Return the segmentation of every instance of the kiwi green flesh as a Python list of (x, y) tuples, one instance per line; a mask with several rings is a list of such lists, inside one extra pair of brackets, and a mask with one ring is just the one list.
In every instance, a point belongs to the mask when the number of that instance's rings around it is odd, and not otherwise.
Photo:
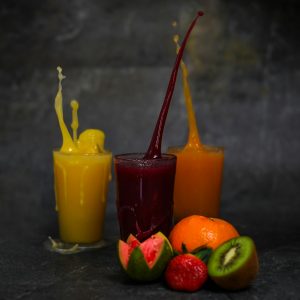
[(251, 238), (243, 236), (232, 239), (226, 242), (214, 251), (209, 260), (208, 265), (208, 273), (211, 279), (219, 286), (228, 290), (239, 290), (245, 288), (250, 285), (257, 275), (259, 267), (259, 264), (257, 255), (255, 245)]
[(226, 242), (216, 249), (211, 256), (209, 260), (208, 267), (210, 276), (217, 277), (222, 277), (234, 273), (244, 267), (244, 266), (253, 256), (253, 252), (255, 252), (255, 246), (251, 238), (244, 236), (234, 238)]

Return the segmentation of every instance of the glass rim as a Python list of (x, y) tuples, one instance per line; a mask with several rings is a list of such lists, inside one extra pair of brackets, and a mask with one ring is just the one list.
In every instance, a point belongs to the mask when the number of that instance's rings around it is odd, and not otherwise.
[(127, 153), (114, 155), (114, 159), (118, 161), (125, 161), (129, 162), (138, 161), (158, 161), (156, 162), (163, 161), (172, 161), (177, 159), (176, 155), (168, 153), (162, 153), (160, 158), (144, 159), (143, 158), (146, 153), (144, 152), (138, 152), (134, 153), (134, 152), (132, 153)]
[(97, 153), (75, 153), (71, 152), (67, 153), (65, 152), (61, 152), (58, 148), (53, 150), (52, 149), (52, 154), (57, 153), (64, 156), (78, 156), (78, 157), (82, 156), (86, 157), (91, 156), (101, 156), (112, 155), (112, 152), (108, 150), (105, 150), (105, 152)]

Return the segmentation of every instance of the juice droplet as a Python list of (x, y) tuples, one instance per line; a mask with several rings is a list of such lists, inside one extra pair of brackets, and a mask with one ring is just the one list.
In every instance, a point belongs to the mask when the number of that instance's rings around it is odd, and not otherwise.
[(181, 61), (186, 44), (191, 32), (197, 21), (199, 17), (203, 15), (203, 12), (198, 12), (197, 15), (191, 23), (180, 48), (178, 52), (174, 66), (171, 75), (165, 97), (156, 125), (151, 141), (146, 154), (145, 153), (144, 159), (153, 159), (161, 157), (161, 146), (162, 138), (164, 127), (170, 104), (173, 94), (177, 77), (178, 70), (180, 62)]
[(60, 150), (62, 152), (76, 152), (77, 149), (72, 139), (64, 121), (63, 114), (63, 108), (62, 101), (63, 103), (62, 90), (62, 80), (67, 77), (65, 77), (62, 73), (62, 68), (58, 66), (57, 68), (58, 74), (58, 79), (59, 81), (58, 86), (58, 90), (57, 94), (55, 98), (55, 109), (59, 123), (60, 128), (61, 130), (63, 142), (62, 146)]
[[(202, 146), (199, 135), (197, 125), (194, 108), (193, 107), (192, 99), (188, 79), (188, 70), (183, 60), (181, 60), (180, 66), (182, 71), (182, 75), (184, 94), (186, 107), (188, 116), (189, 132), (188, 141), (185, 147), (185, 149), (200, 149)], [(176, 50), (178, 54), (180, 49), (179, 40), (179, 35), (174, 35), (174, 36), (173, 40), (176, 46)]]
[(75, 144), (76, 146), (77, 144), (77, 139), (78, 141), (77, 135), (77, 131), (79, 126), (78, 117), (78, 113), (79, 105), (78, 101), (74, 100), (73, 99), (70, 103), (70, 105), (72, 109), (72, 120), (71, 127), (73, 131), (73, 140)]

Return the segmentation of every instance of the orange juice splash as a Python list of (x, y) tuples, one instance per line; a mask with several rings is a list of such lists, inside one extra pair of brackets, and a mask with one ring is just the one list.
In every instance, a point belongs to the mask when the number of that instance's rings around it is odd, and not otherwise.
[(71, 125), (73, 136), (72, 138), (64, 121), (63, 112), (62, 80), (66, 78), (62, 73), (62, 68), (58, 66), (57, 68), (58, 72), (58, 90), (57, 94), (55, 98), (55, 109), (61, 130), (63, 142), (59, 152), (66, 153), (92, 154), (105, 152), (104, 145), (105, 135), (103, 131), (94, 129), (88, 129), (82, 132), (78, 139), (78, 126), (79, 128), (78, 113), (79, 105), (78, 101), (74, 100), (70, 101), (70, 105), (72, 109), (72, 121)]
[[(188, 137), (188, 141), (185, 147), (184, 146), (184, 150), (188, 150), (190, 149), (197, 150), (202, 148), (202, 146), (198, 130), (197, 125), (194, 108), (193, 107), (192, 99), (188, 79), (188, 70), (183, 60), (182, 59), (180, 65), (182, 72), (182, 76), (184, 93), (185, 101), (188, 117), (189, 133)], [(174, 35), (174, 36), (173, 40), (176, 45), (176, 50), (178, 54), (178, 52), (180, 48), (179, 41), (179, 35)], [(177, 23), (173, 23), (173, 27), (175, 25)]]
[(76, 145), (78, 141), (77, 138), (77, 131), (79, 126), (78, 117), (78, 111), (79, 105), (78, 101), (74, 100), (72, 100), (70, 104), (70, 105), (72, 109), (72, 120), (71, 127), (73, 131), (73, 140), (75, 144)]
[(77, 152), (77, 148), (72, 139), (63, 118), (63, 108), (62, 101), (63, 103), (62, 91), (62, 80), (66, 78), (62, 73), (62, 69), (59, 65), (57, 68), (58, 74), (58, 79), (59, 81), (58, 86), (58, 90), (57, 94), (55, 98), (55, 109), (59, 123), (60, 128), (61, 130), (63, 142), (62, 146), (60, 150), (62, 152), (68, 153), (71, 152)]

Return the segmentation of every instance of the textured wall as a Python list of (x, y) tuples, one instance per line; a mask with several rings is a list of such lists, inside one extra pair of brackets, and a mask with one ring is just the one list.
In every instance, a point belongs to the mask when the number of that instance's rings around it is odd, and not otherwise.
[[(1, 1), (0, 36), (0, 178), (2, 233), (14, 222), (14, 231), (23, 234), (29, 229), (33, 236), (38, 232), (43, 235), (55, 230), (55, 223), (51, 150), (60, 145), (60, 134), (53, 106), (57, 87), (56, 66), (61, 64), (68, 79), (64, 80), (65, 118), (70, 121), (69, 99), (75, 98), (80, 101), (79, 119), (81, 128), (102, 128), (107, 134), (107, 147), (115, 153), (146, 150), (164, 95), (175, 56), (172, 36), (175, 32), (171, 25), (173, 19), (179, 22), (178, 31), (182, 36), (198, 8), (204, 10), (206, 15), (198, 23), (184, 55), (190, 71), (190, 79), (200, 132), (204, 143), (225, 146), (226, 152), (222, 205), (223, 216), (242, 221), (245, 215), (253, 215), (248, 221), (257, 226), (268, 226), (271, 234), (276, 235), (276, 226), (300, 227), (297, 221), (300, 171), (300, 142), (299, 37), (295, 35), (300, 24), (298, 13), (300, 8), (297, 1), (248, 1), (243, 4), (238, 0), (174, 1), (82, 1), (7, 1)], [(164, 136), (163, 146), (184, 144), (187, 132), (184, 101), (179, 77)], [(112, 183), (109, 195), (108, 218), (114, 218), (114, 186)], [(274, 208), (278, 209), (265, 222), (265, 215), (271, 213)]]

